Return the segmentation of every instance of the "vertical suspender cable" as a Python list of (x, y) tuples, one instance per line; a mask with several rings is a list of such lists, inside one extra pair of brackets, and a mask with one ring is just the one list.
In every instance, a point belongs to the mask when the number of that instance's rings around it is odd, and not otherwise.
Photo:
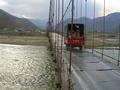
[[(71, 90), (71, 78), (72, 70), (71, 72), (72, 62), (72, 46), (70, 44), (70, 55), (69, 68), (69, 90)], [(72, 32), (73, 26), (74, 14), (74, 0), (72, 0), (72, 6), (71, 15), (72, 13), (71, 20), (71, 30)], [(71, 34), (72, 34), (73, 33), (71, 33)], [(71, 39), (71, 38), (70, 37), (70, 39)]]
[(118, 54), (118, 65), (117, 63), (118, 67), (120, 63), (120, 24), (119, 26), (119, 47), (118, 51), (119, 49)]
[(57, 58), (56, 56), (57, 60), (57, 64), (58, 62), (58, 1), (60, 0), (57, 0), (57, 26), (56, 39), (56, 44), (57, 54)]
[[(54, 29), (55, 23), (54, 21), (55, 19), (54, 15), (55, 17), (55, 0), (53, 0), (53, 9), (52, 7), (53, 11), (52, 10), (53, 14), (53, 19), (52, 23), (53, 21), (53, 26), (52, 26), (54, 31), (52, 32), (55, 33), (55, 27)], [(54, 34), (54, 38), (55, 40), (55, 36)]]
[(105, 39), (104, 35), (105, 31), (105, 27), (106, 26), (105, 23), (106, 25), (105, 20), (106, 11), (105, 13), (106, 7), (106, 1), (104, 0), (104, 16), (103, 27), (103, 31), (102, 33), (103, 35), (102, 34), (103, 38), (102, 51), (102, 60), (104, 56), (104, 39)]
[(95, 28), (95, 24), (96, 12), (96, 0), (94, 0), (94, 10), (93, 23), (93, 35), (92, 48), (92, 53), (94, 53), (94, 40)]
[(51, 12), (51, 0), (50, 1), (49, 12), (48, 24), (48, 36), (49, 34), (50, 28), (50, 24), (51, 14), (50, 16)]
[(52, 14), (51, 12), (52, 16), (51, 15), (52, 18), (51, 22), (52, 24), (52, 30), (54, 33), (54, 0), (52, 0)]
[(59, 73), (60, 77), (59, 75), (60, 79), (60, 88), (61, 90), (62, 81), (61, 70), (61, 66), (60, 53), (60, 42), (59, 44), (60, 40), (60, 34), (59, 36), (60, 32), (60, 0), (58, 0), (58, 27), (57, 40), (57, 45), (58, 53), (57, 57), (59, 68)]
[[(56, 26), (56, 20), (55, 22), (56, 18), (55, 15), (56, 17), (56, 12), (55, 14), (56, 10), (56, 1), (54, 0), (54, 40), (56, 37), (55, 38)], [(54, 45), (55, 57), (55, 63), (56, 61), (56, 45), (55, 47)], [(54, 44), (55, 45), (55, 41)]]
[[(59, 61), (59, 48), (60, 50), (59, 45), (60, 47), (59, 42), (59, 35), (60, 29), (60, 25), (59, 20), (60, 22), (60, 0), (58, 0), (58, 30), (57, 39), (58, 37), (57, 41), (58, 47), (57, 45), (58, 51), (58, 57), (57, 57)], [(59, 64), (60, 64), (60, 63), (59, 62)]]
[[(55, 17), (54, 19), (54, 13), (55, 9), (54, 8), (55, 2), (56, 1), (52, 0), (51, 4), (52, 2), (51, 6), (52, 4), (51, 15), (52, 21), (51, 19), (52, 27), (52, 33), (56, 33), (55, 32), (55, 30), (54, 25), (55, 25), (54, 21)], [(55, 35), (53, 34), (53, 38), (55, 39)], [(53, 46), (51, 47), (55, 50), (55, 46), (54, 49)]]
[[(87, 27), (87, 0), (85, 0), (85, 29), (84, 33), (85, 31), (85, 35), (86, 37)], [(86, 48), (86, 44), (85, 42), (85, 46)]]
[[(62, 80), (62, 73), (63, 63), (63, 59), (62, 61), (63, 57), (62, 59), (63, 55), (62, 56), (63, 52), (63, 41), (64, 35), (63, 37), (64, 28), (63, 24), (64, 16), (63, 18), (64, 10), (64, 0), (62, 0), (62, 26), (61, 39), (61, 60), (60, 58), (61, 66), (61, 87), (63, 85), (62, 82), (63, 78)], [(63, 86), (62, 88), (64, 88)], [(64, 77), (64, 76), (63, 75), (63, 77)]]
[(81, 1), (81, 10), (80, 14), (81, 18), (81, 25), (82, 23), (82, 0)]
[(62, 55), (63, 47), (63, 43), (64, 33), (63, 35), (64, 31), (64, 24), (63, 26), (64, 22), (63, 24), (64, 16), (63, 18), (64, 12), (64, 0), (62, 0), (62, 28), (61, 41), (61, 62), (62, 60)]
[[(87, 0), (85, 0), (85, 27), (86, 27), (87, 21)], [(86, 28), (85, 28), (85, 29), (86, 29)]]
[[(85, 0), (85, 27), (87, 26), (87, 0)], [(85, 29), (86, 29), (87, 28), (85, 28)]]
[(58, 35), (59, 29), (59, 1), (61, 0), (58, 0), (57, 3), (57, 34), (56, 32), (57, 36), (57, 42), (56, 40), (57, 46), (57, 59), (59, 65), (59, 47), (58, 49), (59, 45), (59, 35), (58, 37), (59, 33)]
[(56, 14), (56, 26), (55, 39), (55, 58), (57, 61), (57, 33), (56, 35), (57, 31), (57, 0), (56, 1), (56, 12), (55, 10)]
[(78, 18), (78, 0), (76, 0), (76, 18)]
[(63, 43), (64, 33), (63, 35), (64, 31), (64, 24), (63, 26), (64, 22), (63, 24), (64, 16), (63, 18), (64, 12), (64, 0), (62, 0), (62, 32), (61, 36), (62, 34), (61, 41), (61, 61), (62, 59), (62, 55), (63, 47)]

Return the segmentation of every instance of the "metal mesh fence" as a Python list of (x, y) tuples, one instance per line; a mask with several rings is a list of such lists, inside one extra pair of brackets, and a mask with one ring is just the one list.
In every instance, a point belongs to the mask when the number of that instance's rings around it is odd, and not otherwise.
[[(101, 4), (104, 6), (100, 8), (97, 8), (97, 4), (100, 2), (98, 0), (94, 0), (94, 11), (93, 24), (93, 28), (92, 32), (87, 32), (87, 36), (86, 36), (88, 40), (87, 40), (86, 44), (87, 42), (88, 47), (90, 46), (92, 50), (93, 53), (99, 53), (99, 55), (104, 59), (102, 60), (107, 59), (112, 62), (113, 62), (118, 65), (119, 65), (119, 61), (120, 53), (119, 55), (120, 49), (120, 30), (119, 28), (120, 22), (117, 21), (120, 19), (120, 15), (119, 17), (118, 13), (114, 12), (115, 11), (117, 10), (112, 10), (113, 12), (108, 12), (110, 8), (111, 8), (113, 7), (109, 5), (109, 1), (107, 0), (101, 0)], [(101, 14), (98, 14), (97, 10), (98, 12), (101, 8)], [(90, 40), (93, 42), (91, 46), (89, 43), (90, 43)], [(93, 38), (91, 39), (89, 38)]]
[[(120, 61), (120, 13), (116, 13), (116, 11), (120, 11), (116, 7), (115, 10), (111, 9), (113, 7), (109, 4), (109, 0), (51, 0), (50, 12), (48, 26), (52, 29), (48, 29), (55, 33), (54, 35), (55, 41), (55, 48), (54, 48), (56, 60), (58, 61), (59, 67), (63, 67), (60, 69), (61, 77), (60, 79), (62, 83), (61, 86), (61, 87), (66, 90), (65, 87), (68, 87), (68, 90), (70, 89), (70, 84), (69, 80), (67, 84), (64, 84), (66, 79), (61, 78), (63, 77), (67, 77), (63, 75), (68, 75), (68, 80), (70, 79), (71, 75), (72, 54), (72, 48), (70, 51), (70, 58), (68, 65), (68, 69), (64, 70), (63, 66), (64, 67), (66, 67), (66, 64), (63, 58), (63, 53), (65, 49), (64, 46), (64, 38), (66, 37), (67, 25), (67, 24), (72, 23), (84, 24), (85, 28), (85, 50), (91, 51), (94, 54), (99, 55), (102, 59), (102, 60), (106, 59), (110, 61), (110, 62), (114, 62), (117, 65), (119, 65)], [(117, 0), (114, 1), (117, 2)]]

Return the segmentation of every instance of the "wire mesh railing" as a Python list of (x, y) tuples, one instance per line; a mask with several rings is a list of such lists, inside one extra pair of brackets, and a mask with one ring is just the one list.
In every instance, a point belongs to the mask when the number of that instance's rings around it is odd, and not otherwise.
[[(120, 13), (116, 12), (116, 10), (113, 10), (113, 12), (110, 11), (112, 7), (112, 6), (109, 5), (109, 0), (50, 0), (51, 6), (50, 4), (50, 9), (48, 27), (49, 28), (48, 30), (54, 33), (55, 43), (54, 41), (55, 46), (54, 49), (56, 61), (59, 65), (59, 67), (65, 67), (66, 63), (65, 65), (63, 57), (64, 45), (63, 47), (64, 37), (65, 37), (67, 28), (66, 29), (67, 24), (72, 23), (70, 24), (76, 23), (80, 24), (84, 24), (85, 28), (85, 50), (89, 50), (90, 51), (94, 54), (99, 54), (99, 55), (103, 60), (106, 59), (107, 59), (112, 62), (116, 62), (114, 63), (119, 66), (120, 60), (120, 17)], [(67, 84), (69, 89), (67, 90), (70, 90), (71, 86), (71, 81), (69, 80), (71, 77), (72, 54), (72, 49), (70, 49), (69, 58), (69, 69), (66, 71), (67, 70), (60, 69), (60, 73), (62, 73), (65, 70), (68, 76), (68, 84)], [(65, 77), (65, 71), (63, 76), (63, 74), (61, 74), (60, 78), (61, 83), (61, 88), (65, 88), (65, 86), (62, 80), (64, 79), (61, 77)], [(114, 1), (117, 2), (117, 1), (118, 0)]]
[[(50, 3), (50, 11), (49, 16), (48, 31), (52, 32), (53, 33), (54, 33), (54, 38), (52, 39), (53, 41), (52, 40), (53, 45), (51, 45), (55, 48), (53, 48), (54, 50), (56, 62), (57, 62), (59, 71), (59, 75), (60, 89), (63, 90), (72, 90), (71, 79), (71, 59), (72, 55), (71, 57), (71, 51), (70, 54), (70, 58), (69, 62), (66, 62), (63, 58), (63, 45), (64, 39), (63, 37), (65, 32), (64, 27), (65, 24), (64, 21), (65, 20), (69, 19), (71, 23), (71, 20), (70, 19), (74, 17), (70, 14), (74, 14), (72, 9), (73, 5), (73, 0), (68, 0), (70, 1), (66, 2), (63, 0), (51, 0)], [(53, 34), (52, 34), (50, 36), (51, 38)], [(52, 4), (53, 2), (54, 4), (54, 5)], [(54, 9), (54, 13), (53, 11)]]
[[(119, 60), (120, 60), (119, 58), (120, 54), (119, 56), (120, 48), (119, 50), (120, 46), (120, 37), (119, 39), (120, 35), (119, 37), (120, 33), (119, 35), (120, 32), (119, 27), (120, 23), (119, 22), (117, 23), (115, 22), (119, 21), (114, 18), (120, 19), (120, 16), (115, 13), (117, 12), (109, 13), (107, 12), (109, 8), (112, 8), (112, 6), (107, 7), (107, 5), (110, 3), (106, 0), (102, 0), (101, 3), (104, 6), (100, 8), (103, 9), (101, 11), (101, 15), (99, 16), (96, 11), (100, 10), (99, 9), (99, 8), (96, 8), (96, 3), (97, 5), (99, 1), (98, 0), (94, 0), (94, 8), (93, 29), (92, 33), (93, 35), (92, 39), (91, 39), (93, 43), (92, 44), (92, 50), (93, 54), (95, 52), (96, 54), (96, 52), (100, 54), (102, 55), (100, 56), (104, 59), (102, 60), (107, 59), (112, 62), (113, 62), (118, 65), (119, 65)], [(87, 39), (89, 37), (88, 35)]]

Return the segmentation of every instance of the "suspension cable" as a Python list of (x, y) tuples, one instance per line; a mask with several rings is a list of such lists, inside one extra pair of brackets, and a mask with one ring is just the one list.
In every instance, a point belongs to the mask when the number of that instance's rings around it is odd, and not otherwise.
[(105, 23), (106, 25), (105, 21), (106, 17), (105, 19), (106, 15), (105, 17), (106, 13), (106, 1), (104, 0), (104, 9), (103, 13), (104, 15), (103, 28), (103, 33), (102, 31), (103, 36), (102, 34), (103, 38), (102, 49), (102, 58), (103, 60), (104, 52), (104, 44), (105, 36), (104, 38), (105, 28)]
[(86, 16), (85, 21), (85, 26), (86, 28), (87, 20), (87, 0), (85, 0), (85, 18)]
[[(64, 28), (64, 24), (63, 26), (64, 22), (63, 24), (64, 16), (63, 18), (64, 10), (64, 0), (62, 0), (62, 31), (61, 44), (61, 54), (62, 56), (63, 46), (63, 38)], [(61, 55), (61, 59), (62, 61), (62, 57)]]
[(63, 37), (64, 39), (63, 35), (64, 29), (63, 23), (64, 17), (63, 19), (64, 7), (64, 0), (62, 0), (62, 6), (61, 4), (62, 10), (62, 27), (61, 40), (61, 57), (60, 61), (61, 69), (61, 88), (63, 84), (62, 81), (62, 75), (64, 77), (62, 74), (63, 62), (62, 58), (63, 60), (63, 54), (62, 56), (63, 52)]
[[(87, 0), (85, 0), (85, 35), (86, 37), (87, 27)], [(86, 43), (85, 46), (86, 48)]]
[[(72, 69), (71, 71), (72, 63), (72, 46), (70, 44), (70, 55), (69, 68), (69, 90), (71, 90), (71, 79)], [(74, 15), (74, 0), (72, 0), (72, 8), (71, 15), (72, 13), (71, 20), (71, 30), (72, 32), (73, 27)], [(71, 33), (71, 34), (72, 34), (73, 33)], [(70, 39), (71, 39), (71, 38), (70, 37)]]
[[(64, 18), (72, 2), (72, 0), (70, 0), (69, 4), (68, 4), (66, 9), (65, 10), (65, 11), (62, 17), (63, 18)], [(62, 20), (61, 18), (60, 22), (61, 24)]]
[(76, 18), (78, 18), (78, 0), (76, 0)]
[[(55, 6), (55, 1), (53, 0), (53, 4), (52, 7), (53, 5), (52, 10), (52, 19), (53, 27), (52, 25), (54, 34), (55, 32), (55, 27), (54, 29), (55, 24), (54, 21), (55, 17), (54, 19), (55, 12), (53, 11), (55, 11), (55, 7), (54, 4)], [(55, 35), (54, 36), (55, 38)]]
[(66, 14), (72, 2), (72, 0), (70, 0), (69, 4), (68, 4), (66, 9), (63, 15), (63, 19)]
[(58, 28), (57, 33), (57, 54), (58, 52), (57, 56), (57, 60), (59, 60), (59, 29), (60, 29), (59, 25), (60, 13), (60, 0), (58, 0), (58, 9), (57, 7), (58, 11), (58, 14), (57, 19), (58, 19), (57, 23), (58, 27), (56, 28)]
[(60, 52), (59, 54), (60, 50), (60, 43), (59, 45), (60, 39), (59, 41), (60, 37), (59, 35), (60, 29), (60, 23), (59, 25), (60, 17), (60, 0), (58, 0), (58, 9), (57, 7), (58, 11), (58, 13), (57, 17), (58, 15), (57, 19), (58, 19), (57, 23), (58, 27), (56, 28), (58, 28), (57, 35), (57, 58), (59, 70), (59, 74), (60, 82), (60, 87), (61, 89), (62, 82), (61, 69), (61, 65), (60, 54), (59, 56)]
[[(70, 0), (69, 4), (67, 6), (67, 8), (66, 8), (62, 18), (64, 18), (72, 2), (72, 0)], [(59, 23), (63, 22), (62, 21), (62, 19), (61, 19)], [(57, 24), (56, 23), (56, 25), (57, 25)], [(57, 30), (57, 27), (56, 28)]]
[(58, 13), (57, 9), (58, 5), (57, 7), (57, 0), (56, 1), (56, 11), (55, 9), (56, 15), (56, 24), (55, 28), (56, 26), (55, 31), (56, 31), (55, 34), (55, 58), (57, 61), (57, 34), (56, 36), (57, 28), (57, 13), (58, 15), (57, 11)]
[(94, 10), (93, 23), (93, 35), (92, 48), (92, 53), (94, 53), (94, 43), (95, 45), (94, 40), (95, 28), (95, 24), (96, 12), (96, 0), (94, 0)]
[(80, 21), (82, 25), (82, 14), (83, 16), (82, 11), (83, 13), (82, 9), (83, 5), (81, 4), (83, 4), (83, 0), (81, 0), (80, 5), (81, 3), (80, 14), (81, 18)]
[(120, 24), (119, 27), (119, 44), (118, 42), (119, 46), (119, 48), (118, 51), (119, 49), (118, 56), (118, 65), (117, 63), (118, 67), (120, 63)]

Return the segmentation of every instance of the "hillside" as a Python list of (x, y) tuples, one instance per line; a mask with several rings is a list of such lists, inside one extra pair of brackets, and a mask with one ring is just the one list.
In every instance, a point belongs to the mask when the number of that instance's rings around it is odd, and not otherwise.
[[(105, 32), (114, 32), (114, 33), (119, 31), (120, 21), (120, 13), (118, 12), (110, 14), (106, 16), (105, 17)], [(82, 18), (78, 18), (74, 20), (74, 23), (81, 23), (81, 21), (84, 25), (85, 23), (85, 19), (87, 23), (86, 26), (86, 31), (90, 31), (89, 32), (93, 31), (93, 24), (94, 20), (92, 19), (87, 18), (83, 17)], [(101, 32), (103, 30), (104, 24), (104, 17), (99, 17), (95, 19), (95, 29), (97, 32)], [(72, 19), (68, 19), (64, 21), (64, 26), (65, 26), (72, 21), (70, 20)], [(61, 27), (61, 22), (60, 25)]]
[(19, 18), (8, 13), (0, 9), (0, 30), (4, 30), (7, 31), (5, 30), (10, 31), (14, 31), (18, 30), (21, 31), (19, 30), (24, 31), (38, 31), (38, 27), (33, 24), (33, 23), (28, 20), (24, 18)]
[(35, 25), (41, 29), (46, 29), (47, 21), (38, 19), (30, 19), (31, 22), (35, 24)]

